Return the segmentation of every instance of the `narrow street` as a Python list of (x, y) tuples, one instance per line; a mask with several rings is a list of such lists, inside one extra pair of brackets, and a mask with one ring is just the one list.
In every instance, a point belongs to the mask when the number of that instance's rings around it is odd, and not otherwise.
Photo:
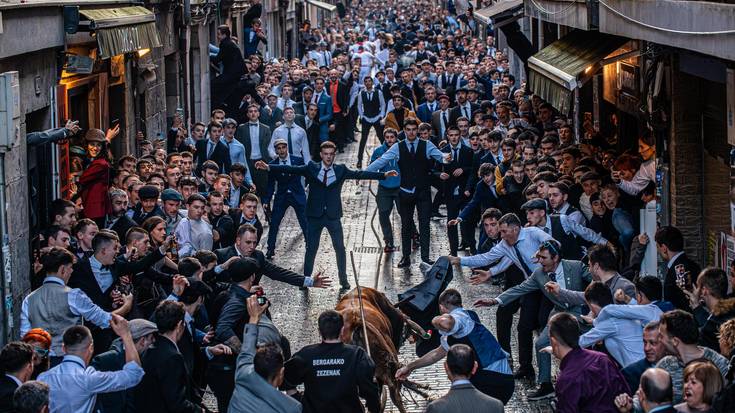
[[(352, 250), (361, 286), (375, 287), (386, 294), (394, 303), (398, 294), (422, 281), (417, 252), (413, 256), (414, 265), (409, 269), (395, 268), (401, 254), (382, 255), (379, 273), (376, 281), (376, 270), (381, 250), (380, 229), (375, 211), (376, 205), (372, 192), (376, 190), (377, 182), (361, 181), (346, 184), (343, 190), (344, 214), (343, 221), (346, 248), (348, 256), (348, 270), (351, 286), (355, 285), (349, 257)], [(333, 280), (333, 287), (326, 290), (310, 289), (307, 293), (265, 278), (263, 285), (272, 304), (271, 311), (275, 323), (291, 341), (293, 352), (305, 345), (318, 342), (317, 317), (325, 309), (333, 308), (337, 301), (338, 283), (331, 240), (326, 230), (323, 234), (315, 270), (324, 270)], [(274, 263), (300, 273), (305, 249), (303, 237), (294, 214), (290, 210), (281, 226)], [(458, 289), (462, 294), (466, 306), (482, 297), (495, 296), (500, 293), (500, 287), (488, 284), (481, 286), (471, 286), (467, 280), (470, 273), (466, 268), (461, 275), (456, 272), (450, 287)], [(446, 393), (450, 384), (441, 362), (415, 372), (411, 376), (415, 381), (431, 386), (430, 394), (437, 397)], [(433, 219), (432, 224), (432, 259), (449, 253), (445, 227), (445, 220)], [(527, 382), (517, 381), (514, 396), (506, 407), (508, 412), (531, 412), (532, 406), (524, 399), (530, 388)], [(404, 398), (409, 412), (422, 412), (427, 402), (418, 395), (413, 394)], [(357, 143), (347, 146), (345, 153), (338, 155), (336, 163), (344, 163), (353, 168), (356, 157)], [(489, 329), (495, 334), (495, 308), (489, 309), (478, 309), (478, 314)], [(414, 346), (408, 344), (401, 349), (401, 360), (406, 363), (415, 358)], [(393, 212), (394, 235), (399, 239), (400, 221), (398, 214)], [(370, 153), (379, 143), (373, 135), (367, 147)], [(399, 411), (391, 406), (387, 411), (394, 412)], [(265, 236), (260, 244), (265, 245)]]

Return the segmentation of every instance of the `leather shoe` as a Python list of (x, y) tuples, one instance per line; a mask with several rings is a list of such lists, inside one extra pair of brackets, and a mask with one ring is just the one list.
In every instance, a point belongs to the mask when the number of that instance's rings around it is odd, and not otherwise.
[(397, 265), (398, 268), (401, 268), (410, 267), (411, 263), (410, 257), (403, 257), (399, 262)]
[(430, 259), (422, 259), (422, 263), (423, 262), (431, 266), (434, 265), (435, 261)]
[(272, 250), (268, 250), (266, 254), (266, 259), (268, 260), (272, 260), (275, 255), (275, 252)]
[(514, 374), (514, 379), (518, 380), (523, 379), (535, 380), (535, 373), (533, 370), (527, 369), (518, 369)]

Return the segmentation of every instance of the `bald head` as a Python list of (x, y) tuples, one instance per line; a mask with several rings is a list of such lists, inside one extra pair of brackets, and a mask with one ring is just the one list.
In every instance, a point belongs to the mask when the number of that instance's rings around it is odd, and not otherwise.
[(644, 396), (647, 407), (645, 410), (647, 411), (660, 404), (671, 403), (673, 399), (673, 393), (671, 377), (667, 371), (660, 368), (649, 368), (642, 374), (640, 382), (640, 389)]

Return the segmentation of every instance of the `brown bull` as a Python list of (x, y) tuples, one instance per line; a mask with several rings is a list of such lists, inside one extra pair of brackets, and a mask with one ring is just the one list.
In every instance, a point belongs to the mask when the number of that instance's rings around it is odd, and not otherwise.
[[(405, 413), (405, 409), (400, 392), (402, 383), (395, 379), (395, 373), (399, 369), (398, 350), (404, 337), (404, 328), (408, 327), (410, 331), (420, 336), (427, 334), (420, 327), (411, 321), (399, 310), (394, 307), (384, 294), (372, 288), (362, 287), (361, 292), (370, 353), (376, 367), (375, 374), (379, 386), (387, 385), (391, 399), (400, 412)], [(344, 325), (341, 340), (346, 343), (358, 345), (365, 347), (362, 320), (357, 288), (342, 296), (335, 309), (342, 314)]]

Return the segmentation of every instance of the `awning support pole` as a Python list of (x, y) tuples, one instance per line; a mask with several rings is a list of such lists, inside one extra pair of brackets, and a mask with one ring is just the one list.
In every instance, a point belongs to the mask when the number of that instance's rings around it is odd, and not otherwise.
[(579, 101), (579, 86), (574, 89), (573, 113), (574, 119), (575, 143), (579, 144), (580, 140), (580, 124)]

